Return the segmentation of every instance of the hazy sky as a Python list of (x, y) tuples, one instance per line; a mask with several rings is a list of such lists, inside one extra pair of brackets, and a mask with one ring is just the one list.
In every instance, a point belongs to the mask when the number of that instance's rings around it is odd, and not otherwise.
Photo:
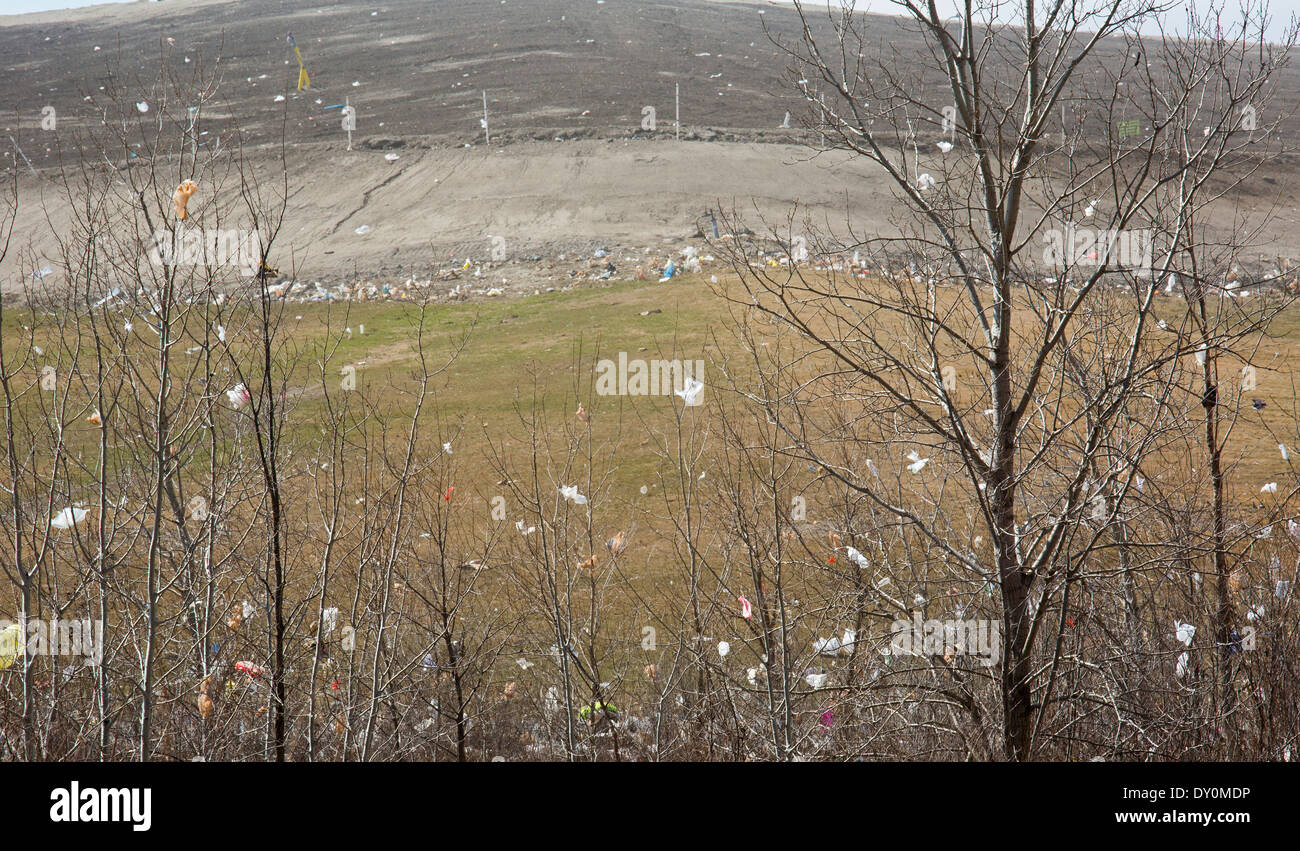
[[(11, 14), (58, 9), (72, 8), (100, 4), (106, 0), (0, 0), (0, 14)], [(111, 2), (121, 2), (124, 0), (111, 0)]]
[[(131, 0), (0, 0), (0, 14), (8, 14), (87, 6), (105, 2), (127, 2)], [(1291, 16), (1300, 12), (1300, 0), (1270, 0), (1271, 15), (1273, 19), (1270, 34), (1275, 37)], [(858, 0), (857, 7), (863, 10), (888, 13), (895, 8), (889, 0)], [(1231, 9), (1236, 5), (1236, 0), (1187, 0), (1200, 8), (1208, 8), (1211, 3)], [(577, 9), (596, 6), (594, 0), (573, 0), (572, 5)], [(819, 4), (820, 0), (806, 0), (809, 7)], [(1175, 17), (1174, 23), (1181, 19), (1181, 12), (1171, 12)], [(185, 0), (168, 0), (171, 4), (182, 3)], [(944, 0), (939, 1), (940, 10), (945, 6)], [(382, 0), (376, 0), (376, 6), (382, 6)], [(514, 0), (525, 3), (529, 0)], [(256, 2), (256, 0), (245, 0), (245, 2)]]

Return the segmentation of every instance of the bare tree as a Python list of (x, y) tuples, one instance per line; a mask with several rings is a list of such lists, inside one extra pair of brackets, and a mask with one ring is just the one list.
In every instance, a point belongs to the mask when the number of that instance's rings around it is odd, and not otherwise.
[[(770, 371), (795, 370), (789, 382), (766, 380), (753, 396), (787, 438), (782, 451), (810, 461), (826, 476), (889, 517), (927, 562), (941, 561), (959, 590), (995, 586), (1002, 637), (998, 688), (1003, 754), (1018, 761), (1049, 753), (1047, 721), (1060, 695), (1062, 639), (1071, 620), (1071, 594), (1108, 573), (1112, 545), (1105, 535), (1140, 486), (1134, 474), (1177, 445), (1178, 430), (1162, 425), (1194, 393), (1213, 420), (1213, 376), (1204, 353), (1248, 349), (1282, 302), (1240, 302), (1223, 293), (1201, 313), (1198, 299), (1164, 300), (1160, 287), (1186, 275), (1203, 289), (1224, 270), (1187, 269), (1187, 254), (1206, 244), (1242, 246), (1241, 232), (1207, 234), (1188, 225), (1267, 154), (1276, 137), (1241, 128), (1243, 108), (1263, 102), (1287, 48), (1261, 45), (1260, 17), (1247, 8), (1235, 28), (1220, 17), (1190, 21), (1186, 31), (1142, 39), (1138, 29), (1158, 22), (1162, 3), (966, 4), (946, 19), (935, 4), (897, 3), (928, 51), (934, 74), (901, 65), (870, 42), (869, 21), (847, 4), (824, 21), (798, 3), (803, 34), (792, 41), (773, 36), (791, 59), (791, 76), (808, 102), (808, 123), (834, 147), (877, 163), (905, 212), (894, 234), (859, 234), (850, 220), (838, 227), (791, 219), (769, 233), (784, 261), (768, 265), (753, 256), (762, 246), (744, 237), (722, 242), (742, 283), (726, 293), (747, 322), (769, 318), (793, 330), (803, 345)], [(1196, 350), (1206, 365), (1199, 392), (1179, 364)], [(821, 273), (799, 263), (804, 248), (825, 259)], [(1231, 625), (1222, 605), (1214, 627), (1222, 643)], [(934, 591), (921, 587), (914, 608), (929, 611)], [(844, 442), (856, 448), (856, 458), (834, 457)], [(743, 235), (745, 223), (733, 215), (727, 230)]]

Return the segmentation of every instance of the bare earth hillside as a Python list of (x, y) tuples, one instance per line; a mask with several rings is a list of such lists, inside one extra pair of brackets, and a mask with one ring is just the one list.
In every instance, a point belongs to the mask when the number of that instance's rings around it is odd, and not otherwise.
[[(512, 261), (571, 259), (604, 248), (616, 259), (614, 277), (625, 278), (698, 233), (709, 209), (734, 207), (779, 222), (798, 201), (819, 221), (848, 222), (867, 232), (890, 232), (891, 189), (869, 166), (811, 151), (805, 104), (796, 96), (785, 58), (769, 39), (792, 36), (797, 19), (788, 7), (742, 3), (530, 0), (303, 4), (286, 0), (200, 0), (112, 5), (55, 13), (0, 17), (0, 102), (6, 159), (21, 156), (24, 213), (9, 260), (0, 269), (2, 287), (9, 293), (44, 267), (43, 285), (57, 281), (52, 237), (67, 214), (54, 186), (55, 170), (99, 120), (86, 103), (111, 77), (148, 103), (160, 64), (181, 75), (199, 68), (221, 74), (220, 108), (204, 110), (205, 140), (238, 138), (257, 157), (270, 158), (284, 133), (291, 193), (285, 229), (272, 262), (304, 279), (333, 281), (352, 274), (396, 281), (454, 257), (483, 259), (499, 237)], [(1260, 257), (1289, 256), (1298, 215), (1292, 199), (1274, 197), (1280, 176), (1296, 167), (1288, 157), (1275, 161), (1224, 202), (1225, 218), (1280, 206), (1280, 216), (1257, 239)], [(873, 18), (879, 50), (910, 71), (920, 44), (893, 18)], [(493, 279), (507, 289), (529, 292), (550, 282), (516, 268)], [(311, 91), (296, 92), (297, 67), (285, 38), (293, 31), (313, 79)], [(336, 107), (346, 100), (357, 109), (357, 127), (351, 152)], [(917, 66), (917, 91), (934, 90), (942, 81)], [(58, 112), (57, 131), (41, 130), (41, 110), (50, 105)], [(479, 124), (486, 91), (491, 144)], [(681, 136), (674, 123), (676, 86), (680, 87)], [(643, 129), (648, 107), (654, 108), (654, 130)]]

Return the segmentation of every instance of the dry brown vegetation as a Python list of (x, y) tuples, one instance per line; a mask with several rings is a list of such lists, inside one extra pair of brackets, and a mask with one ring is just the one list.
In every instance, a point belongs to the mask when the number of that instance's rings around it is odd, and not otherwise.
[[(167, 110), (142, 120), (122, 90), (105, 95), (105, 123), (78, 146), (56, 191), (77, 214), (75, 228), (58, 234), (66, 287), (0, 301), (1, 556), (9, 588), (0, 615), (103, 623), (102, 656), (0, 654), (0, 747), (9, 759), (331, 760), (1290, 759), (1300, 728), (1295, 702), (1298, 479), (1289, 454), (1300, 444), (1289, 277), (1239, 293), (1231, 276), (1248, 249), (1241, 233), (1206, 227), (1214, 194), (1264, 162), (1273, 138), (1233, 124), (1286, 58), (1269, 52), (1258, 73), (1240, 62), (1247, 33), (1219, 31), (1216, 41), (1143, 43), (1165, 70), (1141, 140), (1081, 145), (1088, 123), (1055, 126), (1057, 101), (1087, 31), (978, 35), (913, 8), (914, 24), (950, 80), (959, 120), (947, 129), (892, 70), (833, 60), (865, 56), (852, 14), (840, 19), (829, 47), (811, 28), (782, 46), (823, 146), (874, 161), (890, 174), (910, 223), (902, 240), (809, 221), (757, 222), (731, 212), (711, 248), (728, 270), (649, 286), (622, 285), (485, 305), (298, 303), (273, 287), (277, 249), (293, 179), (286, 165), (197, 147), (193, 124)], [(148, 255), (154, 232), (174, 233), (173, 187), (193, 175), (216, 202), (192, 208), (186, 227), (247, 228), (259, 234), (263, 272), (249, 279), (222, 265), (157, 262)], [(1156, 231), (1161, 247), (1144, 269), (1088, 261), (1039, 264), (1040, 235), (1096, 197), (1107, 223)], [(706, 362), (701, 406), (681, 380), (663, 396), (601, 395), (599, 360), (627, 356)], [(1022, 90), (966, 73), (1024, 48)], [(965, 169), (920, 156), (918, 135), (955, 137)], [(178, 103), (205, 102), (219, 81), (163, 74)], [(1107, 116), (1137, 88), (1111, 78), (1081, 106)], [(12, 181), (0, 236), (28, 209)], [(897, 643), (915, 622), (933, 639), (912, 649)], [(1109, 16), (1100, 29), (1135, 38)], [(126, 156), (145, 137), (151, 156)]]

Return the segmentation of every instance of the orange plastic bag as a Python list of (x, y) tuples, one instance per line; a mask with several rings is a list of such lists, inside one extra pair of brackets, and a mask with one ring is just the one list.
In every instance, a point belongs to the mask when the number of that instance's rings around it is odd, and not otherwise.
[(183, 220), (188, 218), (187, 204), (190, 198), (197, 190), (197, 184), (192, 180), (187, 179), (178, 186), (173, 196), (173, 200), (175, 207), (177, 218)]

